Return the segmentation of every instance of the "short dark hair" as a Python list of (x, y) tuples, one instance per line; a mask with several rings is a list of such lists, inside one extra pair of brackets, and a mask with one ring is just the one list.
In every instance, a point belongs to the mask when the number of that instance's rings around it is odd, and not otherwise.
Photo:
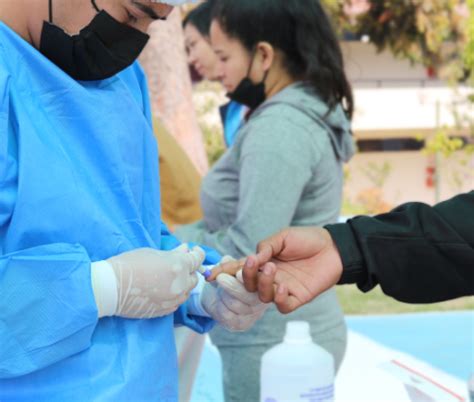
[(324, 10), (319, 0), (217, 0), (213, 12), (212, 18), (217, 20), (225, 32), (230, 36), (240, 41), (249, 51), (253, 50), (258, 43), (264, 41), (269, 43), (284, 53), (286, 67), (289, 73), (296, 78), (301, 78), (311, 83), (318, 94), (328, 105), (331, 110), (341, 103), (349, 118), (352, 117), (354, 106), (352, 90), (345, 73), (342, 53), (338, 39)]
[(203, 36), (208, 37), (212, 20), (212, 11), (214, 4), (214, 0), (208, 0), (203, 3), (199, 5), (189, 12), (183, 21), (183, 29), (189, 24), (193, 25), (199, 32)]

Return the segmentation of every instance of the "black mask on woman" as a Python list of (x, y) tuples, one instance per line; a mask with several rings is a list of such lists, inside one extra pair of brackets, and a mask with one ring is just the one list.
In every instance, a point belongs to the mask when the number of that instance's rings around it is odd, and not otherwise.
[(40, 52), (73, 78), (79, 80), (89, 81), (102, 80), (113, 76), (131, 65), (137, 58), (149, 40), (149, 35), (116, 20), (106, 12), (97, 8), (95, 0), (91, 0), (92, 4), (98, 13), (89, 24), (76, 35), (70, 35), (52, 23), (52, 0), (49, 0), (49, 23), (44, 21), (40, 44)]
[(261, 83), (255, 84), (250, 80), (249, 76), (253, 65), (254, 59), (253, 58), (248, 70), (247, 75), (239, 84), (235, 90), (231, 93), (226, 94), (230, 99), (234, 101), (242, 104), (250, 108), (250, 110), (254, 110), (262, 104), (266, 100), (265, 87), (265, 82), (268, 75), (268, 70), (265, 74)]

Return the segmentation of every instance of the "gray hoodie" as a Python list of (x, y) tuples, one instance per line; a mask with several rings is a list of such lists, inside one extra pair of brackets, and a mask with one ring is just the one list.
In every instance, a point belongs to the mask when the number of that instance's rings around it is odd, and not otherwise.
[[(270, 99), (257, 109), (238, 134), (236, 142), (215, 165), (203, 181), (201, 199), (205, 219), (192, 225), (182, 226), (175, 234), (184, 241), (194, 241), (214, 248), (224, 255), (241, 257), (254, 252), (258, 242), (287, 226), (324, 225), (338, 220), (341, 205), (343, 177), (343, 163), (353, 155), (354, 149), (349, 123), (340, 106), (327, 116), (327, 107), (312, 91), (310, 87), (302, 83), (297, 83), (285, 89)], [(338, 368), (343, 358), (346, 342), (346, 329), (342, 312), (337, 300), (335, 290), (331, 289), (291, 314), (282, 316), (273, 305), (250, 330), (244, 333), (230, 333), (218, 325), (211, 333), (212, 342), (219, 348), (225, 367), (232, 365), (233, 369), (226, 373), (229, 378), (228, 383), (240, 384), (235, 377), (236, 371), (240, 379), (249, 384), (255, 383), (261, 356), (264, 351), (282, 341), (286, 323), (291, 320), (303, 320), (309, 322), (313, 340), (332, 354)], [(236, 390), (235, 386), (227, 392), (235, 392), (245, 400), (258, 399), (258, 390), (253, 387)]]
[(348, 161), (354, 153), (354, 145), (350, 125), (341, 107), (337, 107), (327, 115), (328, 109), (325, 103), (314, 93), (309, 85), (299, 82), (286, 88), (259, 107), (242, 128), (235, 143), (214, 166), (202, 182), (201, 202), (204, 213), (203, 221), (180, 227), (175, 234), (183, 241), (192, 241), (215, 248), (223, 255), (230, 255), (237, 258), (253, 253), (258, 242), (288, 226), (320, 226), (337, 221), (341, 208), (343, 177), (343, 163)]

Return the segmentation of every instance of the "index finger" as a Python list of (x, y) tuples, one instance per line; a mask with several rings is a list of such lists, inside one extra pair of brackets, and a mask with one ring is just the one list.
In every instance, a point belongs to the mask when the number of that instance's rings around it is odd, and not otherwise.
[(263, 266), (263, 271), (259, 274), (258, 287), (258, 291), (260, 300), (264, 303), (268, 303), (274, 301), (275, 289), (275, 285), (274, 283), (276, 270), (276, 266), (272, 263), (268, 263)]
[(245, 289), (249, 292), (258, 292), (258, 285), (259, 265), (256, 256), (249, 256), (245, 262), (242, 273)]

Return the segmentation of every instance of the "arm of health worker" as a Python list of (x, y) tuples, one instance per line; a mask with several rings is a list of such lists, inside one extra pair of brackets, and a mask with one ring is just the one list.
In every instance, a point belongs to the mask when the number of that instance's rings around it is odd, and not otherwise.
[(79, 245), (56, 243), (2, 255), (0, 259), (0, 378), (12, 378), (38, 370), (78, 353), (90, 347), (91, 338), (98, 321), (98, 314), (91, 285), (91, 261), (85, 249)]
[[(184, 325), (200, 333), (209, 331), (214, 326), (214, 321), (199, 314), (199, 311), (192, 310), (196, 303), (188, 300), (177, 309), (174, 314), (174, 321), (176, 326)], [(147, 82), (146, 77), (142, 69), (136, 66), (139, 71), (137, 73), (142, 101), (143, 113), (153, 128), (151, 106)], [(177, 238), (171, 235), (166, 225), (162, 222), (161, 227), (161, 235), (160, 250), (171, 250), (177, 248), (181, 243)], [(221, 257), (216, 251), (204, 246), (199, 247), (205, 251), (206, 257), (204, 263), (206, 265), (215, 265), (220, 261)], [(195, 299), (200, 290), (199, 286), (191, 292), (191, 299)]]

